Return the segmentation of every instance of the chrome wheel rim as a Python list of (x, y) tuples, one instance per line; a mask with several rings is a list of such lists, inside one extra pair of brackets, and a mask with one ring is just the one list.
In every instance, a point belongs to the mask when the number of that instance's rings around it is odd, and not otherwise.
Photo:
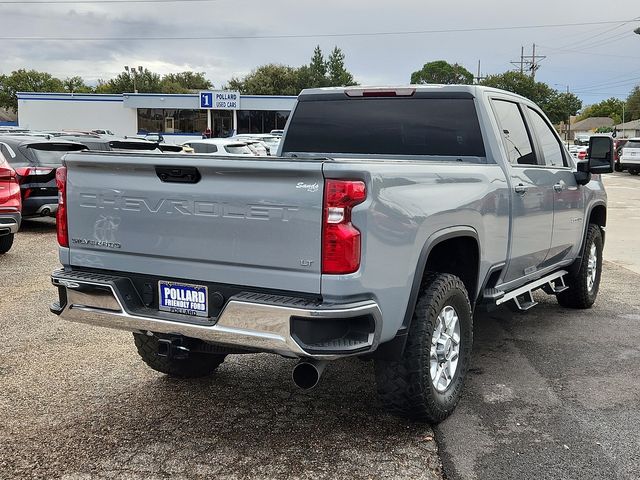
[(437, 318), (432, 338), (430, 353), (430, 375), (433, 386), (439, 392), (444, 392), (451, 384), (456, 372), (459, 360), (460, 342), (460, 323), (458, 315), (455, 309), (451, 306), (445, 306), (441, 311)]
[(597, 251), (595, 243), (591, 245), (588, 259), (587, 268), (587, 288), (590, 293), (595, 285), (597, 273)]

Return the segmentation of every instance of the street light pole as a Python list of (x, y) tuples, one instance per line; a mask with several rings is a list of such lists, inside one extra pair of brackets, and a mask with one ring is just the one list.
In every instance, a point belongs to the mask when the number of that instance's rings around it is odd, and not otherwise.
[(136, 87), (136, 78), (138, 73), (142, 73), (143, 72), (143, 68), (142, 66), (134, 67), (129, 68), (131, 67), (125, 65), (124, 68), (126, 72), (130, 75), (133, 81), (134, 94), (135, 93), (137, 95), (138, 91)]

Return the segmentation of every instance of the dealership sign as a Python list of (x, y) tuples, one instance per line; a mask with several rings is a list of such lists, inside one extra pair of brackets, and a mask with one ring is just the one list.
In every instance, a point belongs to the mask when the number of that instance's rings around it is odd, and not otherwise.
[(200, 109), (238, 110), (240, 105), (240, 94), (236, 91), (204, 91), (200, 93)]

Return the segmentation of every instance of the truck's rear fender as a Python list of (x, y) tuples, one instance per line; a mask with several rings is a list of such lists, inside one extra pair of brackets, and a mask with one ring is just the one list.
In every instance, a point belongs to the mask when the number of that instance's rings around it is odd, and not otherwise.
[[(468, 164), (457, 162), (423, 161), (402, 161), (360, 162), (343, 160), (339, 163), (326, 162), (323, 167), (324, 178), (363, 178), (367, 184), (367, 201), (353, 208), (352, 221), (362, 233), (362, 261), (359, 271), (350, 275), (323, 275), (321, 287), (323, 298), (328, 301), (353, 296), (364, 295), (375, 300), (381, 308), (383, 320), (381, 343), (387, 342), (407, 328), (430, 253), (442, 241), (462, 237), (457, 245), (474, 245), (474, 252), (469, 257), (474, 265), (466, 271), (453, 269), (468, 283), (472, 304), (480, 287), (478, 278), (483, 280), (491, 266), (504, 261), (507, 249), (509, 221), (509, 195), (506, 179), (500, 167), (494, 164)], [(488, 235), (492, 236), (490, 242), (481, 241)], [(437, 267), (444, 265), (431, 262)]]

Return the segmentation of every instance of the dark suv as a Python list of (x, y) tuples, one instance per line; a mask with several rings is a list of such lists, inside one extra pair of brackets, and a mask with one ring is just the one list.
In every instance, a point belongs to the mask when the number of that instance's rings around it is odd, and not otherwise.
[(56, 168), (62, 165), (62, 158), (66, 152), (86, 150), (86, 146), (82, 144), (65, 140), (22, 136), (0, 136), (0, 152), (15, 171), (21, 192), (23, 217), (50, 216), (57, 210), (58, 196), (55, 178)]

